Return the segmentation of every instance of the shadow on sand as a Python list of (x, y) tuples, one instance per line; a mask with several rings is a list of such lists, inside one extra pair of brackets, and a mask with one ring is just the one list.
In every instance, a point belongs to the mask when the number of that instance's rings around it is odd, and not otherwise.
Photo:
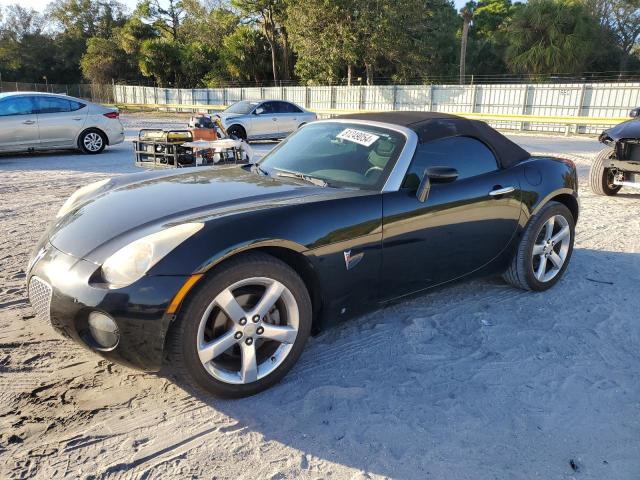
[(640, 458), (637, 440), (640, 436), (637, 401), (640, 396), (640, 331), (639, 312), (640, 255), (577, 248), (565, 277), (553, 289), (542, 293), (523, 292), (504, 285), (499, 279), (480, 280), (452, 285), (351, 321), (326, 332), (310, 341), (299, 363), (280, 384), (257, 396), (239, 400), (217, 400), (187, 389), (214, 410), (222, 411), (253, 431), (309, 455), (371, 473), (398, 478), (563, 478), (574, 473), (569, 461), (579, 462), (585, 478), (631, 478), (640, 471)]

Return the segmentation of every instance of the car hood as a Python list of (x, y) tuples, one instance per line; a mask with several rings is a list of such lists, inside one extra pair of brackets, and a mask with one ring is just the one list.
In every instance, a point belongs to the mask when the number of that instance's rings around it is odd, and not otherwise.
[(47, 233), (49, 240), (54, 247), (74, 257), (100, 263), (119, 248), (134, 240), (172, 224), (190, 221), (206, 221), (217, 216), (239, 213), (246, 210), (274, 207), (317, 197), (344, 195), (339, 189), (317, 187), (283, 179), (260, 176), (238, 167), (225, 168), (195, 168), (169, 175), (162, 171), (153, 176), (147, 173), (116, 178), (107, 186), (107, 190), (83, 201), (70, 212), (55, 222)]
[(617, 141), (627, 139), (640, 139), (640, 119), (632, 119), (619, 124), (603, 132), (600, 136), (600, 141), (602, 142)]
[(224, 120), (242, 116), (244, 116), (244, 114), (232, 113), (228, 113), (222, 112), (217, 114), (218, 117)]

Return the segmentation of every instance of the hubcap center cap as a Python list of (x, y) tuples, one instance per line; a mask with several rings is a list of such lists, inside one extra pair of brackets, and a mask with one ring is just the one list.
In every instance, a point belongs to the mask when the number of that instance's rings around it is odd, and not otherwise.
[(244, 337), (248, 336), (252, 336), (256, 334), (256, 331), (259, 326), (259, 324), (255, 324), (251, 322), (247, 323), (242, 329)]

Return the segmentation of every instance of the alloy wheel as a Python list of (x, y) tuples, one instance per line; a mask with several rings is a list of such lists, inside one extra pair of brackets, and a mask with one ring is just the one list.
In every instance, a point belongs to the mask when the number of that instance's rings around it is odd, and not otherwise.
[(570, 248), (571, 240), (571, 229), (567, 220), (563, 215), (558, 214), (551, 217), (544, 223), (537, 236), (532, 252), (532, 264), (535, 277), (539, 282), (548, 282), (558, 275), (566, 260)]
[(103, 140), (100, 134), (94, 132), (90, 132), (84, 136), (83, 143), (84, 146), (88, 151), (95, 152), (101, 149), (103, 144)]
[(257, 381), (267, 376), (280, 366), (290, 353), (297, 337), (299, 325), (299, 309), (294, 296), (286, 286), (274, 279), (263, 277), (253, 277), (236, 282), (219, 293), (209, 305), (202, 316), (198, 327), (197, 346), (198, 357), (207, 372), (216, 379), (231, 384), (245, 384)]

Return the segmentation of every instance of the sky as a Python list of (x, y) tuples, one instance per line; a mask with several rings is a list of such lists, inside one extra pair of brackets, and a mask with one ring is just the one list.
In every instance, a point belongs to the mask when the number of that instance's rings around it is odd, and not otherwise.
[[(0, 6), (4, 6), (12, 4), (17, 3), (24, 7), (30, 7), (35, 9), (39, 11), (43, 11), (46, 7), (49, 2), (48, 0), (0, 0)], [(119, 0), (123, 3), (128, 6), (130, 10), (134, 10), (133, 9), (137, 3), (137, 0)], [(454, 0), (454, 4), (458, 10), (466, 4), (467, 0)]]

